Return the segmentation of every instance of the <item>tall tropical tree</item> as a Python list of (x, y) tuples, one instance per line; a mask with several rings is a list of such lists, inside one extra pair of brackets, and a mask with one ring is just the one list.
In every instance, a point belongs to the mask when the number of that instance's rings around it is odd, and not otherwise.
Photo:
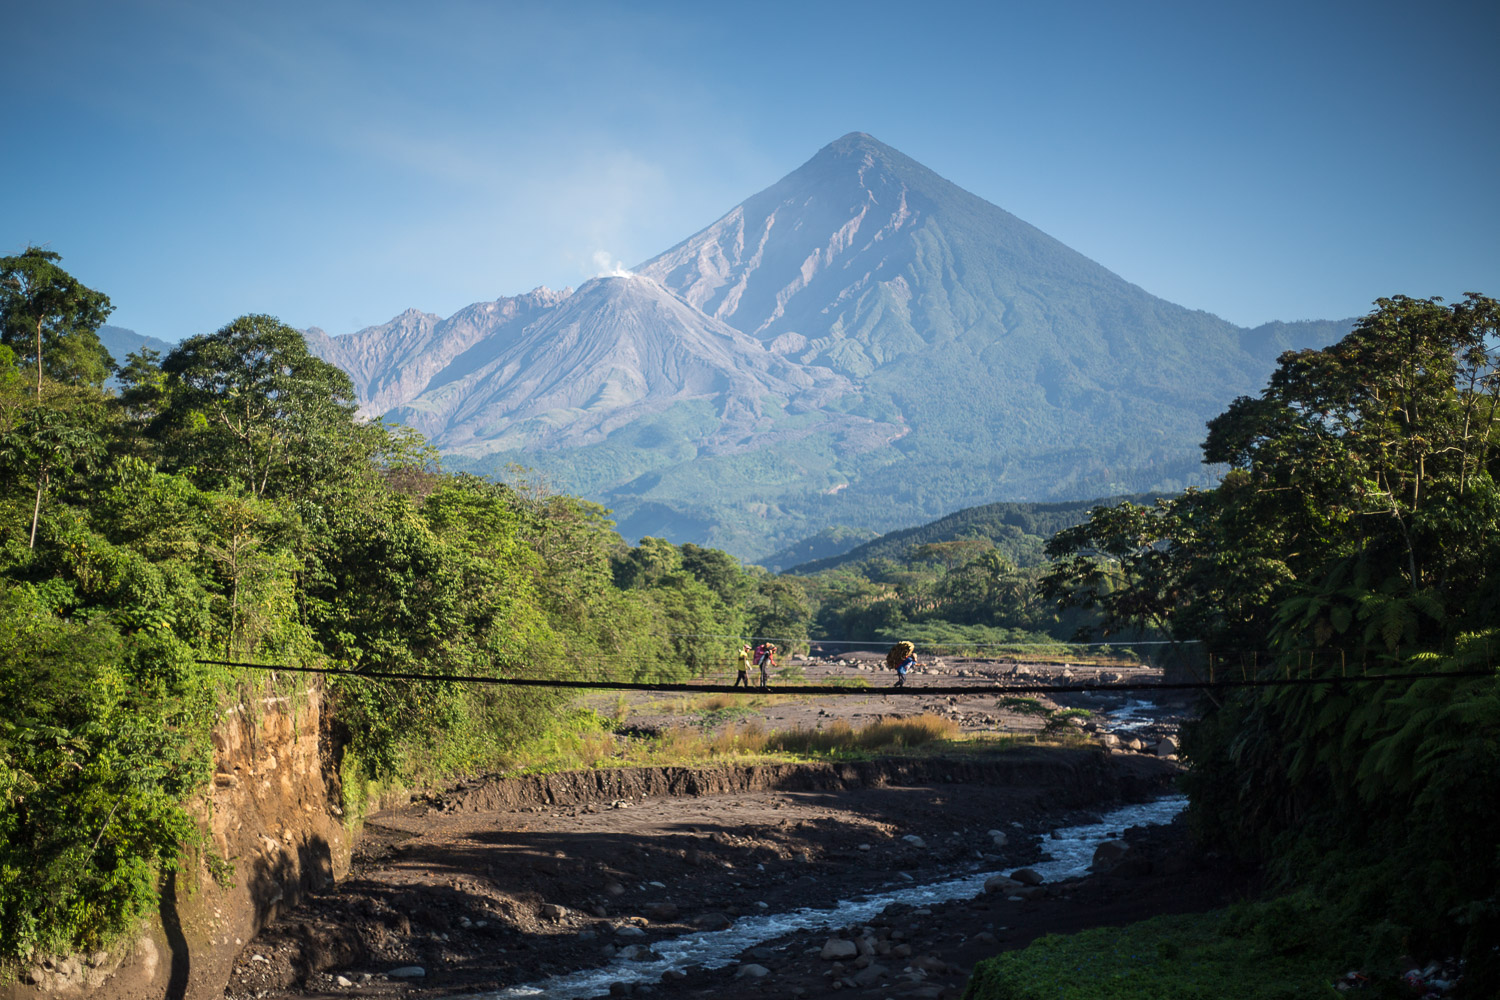
[(109, 375), (113, 362), (96, 333), (113, 308), (108, 297), (81, 284), (57, 264), (61, 255), (38, 247), (28, 247), (22, 254), (0, 258), (0, 339), (14, 351), (19, 361), (35, 367), (35, 397), (41, 399), (44, 374), (60, 381), (78, 381), (99, 387)]
[(345, 372), (309, 353), (303, 335), (269, 315), (249, 315), (238, 318), (215, 333), (188, 338), (163, 359), (169, 401), (162, 416), (167, 425), (168, 453), (179, 467), (193, 467), (215, 489), (236, 483), (255, 497), (287, 495), (312, 484), (341, 481), (350, 469), (358, 467), (378, 443), (379, 428), (363, 428), (355, 422), (354, 388)]

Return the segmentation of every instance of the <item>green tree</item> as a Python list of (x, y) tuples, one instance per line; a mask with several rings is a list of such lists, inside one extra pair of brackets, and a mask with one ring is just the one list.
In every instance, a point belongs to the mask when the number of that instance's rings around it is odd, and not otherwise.
[(938, 583), (936, 591), (944, 615), (954, 620), (995, 624), (1011, 622), (1024, 616), (1026, 600), (1033, 589), (1024, 575), (997, 550), (992, 548), (981, 553), (962, 566), (946, 574)]
[(715, 593), (727, 605), (734, 605), (740, 602), (751, 588), (743, 568), (733, 556), (721, 550), (698, 546), (692, 543), (684, 543), (680, 550), (683, 568)]
[(103, 397), (95, 390), (49, 382), (35, 398), (17, 392), (17, 379), (5, 377), (5, 358), (0, 357), (0, 467), (18, 482), (23, 476), (35, 482), (27, 548), (35, 549), (44, 497), (58, 481), (64, 485), (92, 471), (104, 454), (104, 427), (106, 419)]
[[(1473, 294), (1454, 306), (1403, 297), (1384, 299), (1345, 339), (1325, 350), (1285, 354), (1260, 398), (1241, 398), (1210, 424), (1204, 459), (1242, 469), (1243, 487), (1234, 496), (1242, 524), (1253, 521), (1263, 527), (1237, 544), (1242, 548), (1273, 542), (1282, 553), (1290, 587), (1308, 599), (1299, 609), (1287, 609), (1280, 641), (1320, 646), (1372, 611), (1369, 594), (1387, 594), (1381, 613), (1391, 638), (1404, 630), (1397, 619), (1417, 627), (1408, 640), (1430, 646), (1464, 627), (1488, 624), (1481, 611), (1493, 610), (1494, 585), (1484, 533), (1500, 503), (1494, 492), (1500, 451), (1499, 303)], [(1290, 588), (1274, 595), (1278, 601), (1291, 595)]]
[(648, 536), (641, 539), (640, 544), (623, 552), (616, 558), (614, 572), (617, 585), (625, 589), (643, 589), (659, 583), (670, 575), (680, 572), (683, 567), (682, 553), (675, 545), (663, 539)]
[(1266, 670), (1333, 679), (1380, 667), (1436, 673), (1488, 670), (1483, 677), (1269, 688), (1235, 693), (1184, 735), (1192, 818), (1204, 836), (1242, 853), (1269, 860), (1286, 887), (1307, 886), (1339, 907), (1343, 924), (1388, 953), (1447, 954), (1461, 940), (1474, 996), (1500, 991), (1500, 966), (1493, 945), (1500, 931), (1500, 807), (1490, 790), (1500, 778), (1494, 719), (1500, 716), (1500, 632), (1500, 490), (1500, 331), (1495, 300), (1472, 294), (1459, 304), (1403, 297), (1385, 299), (1340, 342), (1324, 350), (1285, 353), (1260, 397), (1239, 399), (1209, 425), (1204, 457), (1234, 470), (1210, 495), (1191, 534), (1173, 525), (1163, 551), (1176, 558), (1171, 572), (1147, 577), (1140, 600), (1159, 602), (1161, 580), (1199, 580), (1192, 556), (1250, 582), (1196, 592), (1225, 616), (1233, 594), (1245, 602), (1237, 618), (1262, 624), (1259, 639), (1275, 655)]
[(814, 611), (805, 589), (800, 582), (791, 577), (766, 575), (756, 580), (755, 590), (747, 600), (748, 623), (751, 634), (785, 641), (790, 646), (805, 644), (814, 618)]
[(246, 315), (211, 334), (189, 338), (169, 353), (161, 365), (168, 377), (167, 446), (177, 468), (196, 467), (212, 488), (238, 482), (255, 497), (305, 491), (345, 480), (351, 471), (365, 468), (384, 438), (379, 427), (362, 427), (355, 422), (354, 391), (346, 373), (309, 353), (302, 334), (267, 315)]
[(928, 543), (916, 547), (912, 552), (912, 560), (920, 562), (931, 562), (940, 564), (949, 572), (973, 560), (985, 551), (994, 549), (994, 542), (986, 538), (966, 538), (949, 541)]
[[(79, 622), (53, 615), (28, 587), (0, 586), (0, 774), (0, 956), (97, 948), (131, 930), (155, 905), (159, 873), (176, 865), (184, 844), (199, 841), (193, 817), (182, 804), (210, 775), (206, 729), (214, 715), (182, 647), (147, 634), (126, 638), (101, 621)], [(186, 683), (143, 685), (143, 675), (174, 673)]]
[(36, 247), (28, 247), (21, 255), (0, 258), (0, 337), (22, 362), (34, 365), (36, 373), (35, 394), (40, 400), (44, 374), (54, 379), (100, 386), (109, 375), (113, 362), (96, 333), (113, 308), (107, 296), (84, 286), (56, 264), (61, 255)]
[(160, 365), (161, 353), (144, 347), (127, 355), (125, 362), (116, 368), (116, 377), (119, 384), (116, 400), (135, 436), (146, 429), (160, 414), (166, 402), (167, 378)]

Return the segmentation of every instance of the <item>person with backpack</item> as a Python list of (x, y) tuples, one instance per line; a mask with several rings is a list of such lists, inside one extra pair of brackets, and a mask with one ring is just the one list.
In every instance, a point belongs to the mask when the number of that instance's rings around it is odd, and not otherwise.
[(768, 688), (769, 669), (775, 666), (775, 655), (777, 648), (773, 643), (767, 642), (762, 645), (757, 662), (760, 668), (760, 686), (763, 690)]
[(737, 661), (737, 675), (733, 686), (738, 687), (742, 684), (748, 689), (749, 685), (748, 678), (748, 670), (752, 657), (752, 647), (748, 644), (744, 644), (738, 654)]
[(893, 687), (898, 688), (903, 687), (908, 671), (920, 665), (914, 657), (915, 649), (914, 644), (908, 641), (901, 641), (894, 645), (888, 652), (886, 659), (887, 666), (896, 670), (897, 678)]

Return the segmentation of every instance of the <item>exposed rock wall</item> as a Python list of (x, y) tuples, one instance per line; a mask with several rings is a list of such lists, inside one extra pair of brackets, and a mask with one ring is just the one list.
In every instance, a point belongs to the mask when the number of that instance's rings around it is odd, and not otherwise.
[(337, 813), (337, 770), (326, 749), (322, 695), (315, 690), (299, 696), (262, 699), (230, 710), (214, 732), (216, 774), (200, 805), (204, 828), (217, 855), (233, 865), (233, 885), (217, 884), (204, 858), (194, 858), (164, 884), (159, 912), (137, 939), (111, 952), (47, 960), (21, 971), (21, 982), (0, 987), (0, 997), (11, 1000), (88, 996), (100, 1000), (147, 1000), (221, 997), (233, 962), (242, 948), (286, 906), (294, 904), (310, 888), (326, 884), (348, 869), (349, 838)]

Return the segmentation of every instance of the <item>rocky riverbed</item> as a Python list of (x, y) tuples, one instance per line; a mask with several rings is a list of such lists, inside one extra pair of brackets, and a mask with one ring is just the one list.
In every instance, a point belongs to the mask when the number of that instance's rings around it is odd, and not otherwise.
[[(230, 998), (484, 994), (500, 997), (617, 995), (734, 997), (819, 995), (957, 997), (974, 961), (1044, 934), (1218, 905), (1242, 890), (1246, 875), (1189, 849), (1179, 824), (1109, 831), (1108, 870), (1062, 881), (1050, 874), (1035, 886), (977, 876), (1042, 866), (1054, 830), (1096, 822), (1113, 808), (1170, 794), (1178, 766), (1171, 755), (1172, 713), (1119, 697), (1120, 726), (1101, 714), (1091, 721), (1092, 747), (1028, 747), (950, 758), (892, 758), (858, 763), (614, 770), (475, 780), (369, 818), (347, 880), (288, 913), (244, 950), (228, 985)], [(877, 692), (811, 704), (771, 705), (784, 712), (860, 714)], [(919, 897), (905, 890), (971, 879), (955, 898)], [(714, 954), (691, 950), (712, 937)], [(977, 715), (962, 699), (949, 709)]]

